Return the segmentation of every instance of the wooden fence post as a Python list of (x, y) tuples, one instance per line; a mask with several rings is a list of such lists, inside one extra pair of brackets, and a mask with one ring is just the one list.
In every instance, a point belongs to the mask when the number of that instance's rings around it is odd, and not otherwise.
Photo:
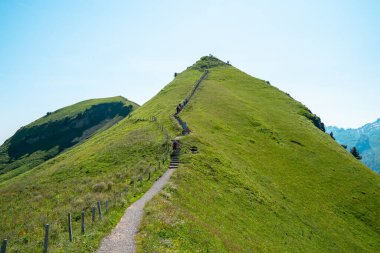
[(98, 201), (97, 204), (99, 216), (99, 220), (102, 220), (102, 214), (100, 201)]
[(149, 181), (151, 176), (151, 172), (149, 170), (148, 175), (148, 181)]
[(107, 199), (105, 203), (106, 213), (108, 213), (108, 208), (109, 202)]
[(7, 239), (4, 239), (2, 243), (1, 249), (1, 253), (6, 253)]
[(94, 223), (95, 219), (95, 214), (96, 210), (95, 207), (92, 207), (92, 220)]
[(49, 231), (49, 224), (45, 224), (45, 234), (43, 246), (43, 253), (47, 253), (48, 251), (48, 247)]
[(81, 233), (84, 234), (85, 232), (85, 214), (83, 210), (81, 213)]
[(73, 241), (72, 232), (72, 226), (71, 217), (71, 213), (68, 213), (68, 223), (69, 241), (71, 242)]

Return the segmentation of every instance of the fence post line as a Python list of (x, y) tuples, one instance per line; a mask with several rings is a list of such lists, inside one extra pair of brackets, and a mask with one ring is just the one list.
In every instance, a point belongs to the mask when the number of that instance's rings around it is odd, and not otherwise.
[(108, 208), (109, 202), (110, 201), (106, 200), (105, 205), (106, 213), (108, 213)]
[(100, 201), (98, 201), (97, 204), (99, 216), (99, 220), (102, 220), (102, 214)]
[(4, 239), (2, 243), (1, 249), (1, 253), (6, 253), (7, 239)]
[(95, 207), (92, 207), (92, 220), (94, 223), (95, 219), (95, 214), (96, 210)]
[(84, 234), (85, 232), (85, 214), (83, 210), (81, 213), (81, 233)]
[(47, 253), (48, 251), (48, 247), (49, 231), (49, 224), (45, 224), (45, 234), (43, 246), (43, 253)]
[(71, 218), (71, 214), (69, 211), (68, 216), (68, 227), (69, 237), (69, 241), (71, 242), (73, 241), (72, 234), (72, 225)]

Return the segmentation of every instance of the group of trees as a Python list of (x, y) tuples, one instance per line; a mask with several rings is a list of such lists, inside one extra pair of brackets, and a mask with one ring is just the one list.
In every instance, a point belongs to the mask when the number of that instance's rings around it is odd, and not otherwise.
[[(355, 146), (353, 146), (350, 150), (350, 152), (356, 159), (361, 160), (362, 158), (362, 157), (359, 152)], [(335, 140), (335, 138), (332, 131), (331, 133), (330, 131), (330, 134), (331, 138)], [(345, 149), (347, 149), (347, 145), (342, 144), (341, 146)]]
[(354, 145), (350, 150), (350, 152), (356, 159), (361, 160), (362, 158), (362, 157), (359, 153), (356, 147)]

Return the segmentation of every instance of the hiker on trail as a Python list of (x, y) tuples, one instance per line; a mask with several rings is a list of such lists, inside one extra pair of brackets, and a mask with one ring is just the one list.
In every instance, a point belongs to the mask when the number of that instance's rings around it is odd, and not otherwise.
[(176, 108), (176, 113), (177, 115), (180, 111), (180, 107), (178, 105)]
[(180, 113), (182, 109), (182, 105), (180, 104), (178, 104), (177, 109), (177, 114)]
[(174, 140), (172, 146), (173, 151), (176, 151), (178, 147), (178, 144), (176, 140)]
[(184, 107), (188, 102), (188, 99), (186, 98), (183, 103)]
[(182, 125), (184, 132), (187, 132), (188, 130), (187, 123), (185, 122), (184, 121)]

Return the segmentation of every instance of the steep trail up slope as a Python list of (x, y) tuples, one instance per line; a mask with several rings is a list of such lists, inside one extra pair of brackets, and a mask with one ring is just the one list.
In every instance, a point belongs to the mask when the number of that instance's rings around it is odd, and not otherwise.
[[(140, 226), (144, 208), (146, 204), (156, 195), (158, 194), (167, 183), (176, 169), (179, 167), (179, 157), (180, 147), (172, 154), (169, 168), (153, 185), (141, 198), (128, 207), (123, 216), (117, 225), (107, 237), (103, 240), (97, 253), (106, 253), (110, 252), (117, 253), (134, 252), (136, 251), (135, 242), (135, 237)], [(206, 70), (199, 79), (190, 93), (177, 108), (176, 112), (173, 116), (182, 128), (182, 135), (175, 137), (176, 141), (179, 142), (179, 140), (182, 136), (190, 133), (189, 126), (180, 118), (179, 113), (186, 107), (204, 79), (207, 78), (208, 70)]]
[[(182, 145), (198, 147), (198, 153), (181, 152), (181, 165), (161, 194), (148, 203), (139, 234), (137, 238), (138, 250), (142, 252), (320, 252), (377, 252), (380, 247), (380, 177), (355, 159), (328, 135), (316, 127), (311, 120), (312, 116), (305, 106), (264, 81), (250, 76), (231, 66), (222, 65), (212, 68), (208, 77), (201, 86), (189, 106), (184, 109), (180, 117), (190, 125), (192, 134), (181, 138)], [(164, 98), (174, 96), (182, 86), (182, 80), (178, 80), (151, 103), (156, 105), (163, 104)], [(194, 72), (191, 68), (181, 73), (183, 79)]]

